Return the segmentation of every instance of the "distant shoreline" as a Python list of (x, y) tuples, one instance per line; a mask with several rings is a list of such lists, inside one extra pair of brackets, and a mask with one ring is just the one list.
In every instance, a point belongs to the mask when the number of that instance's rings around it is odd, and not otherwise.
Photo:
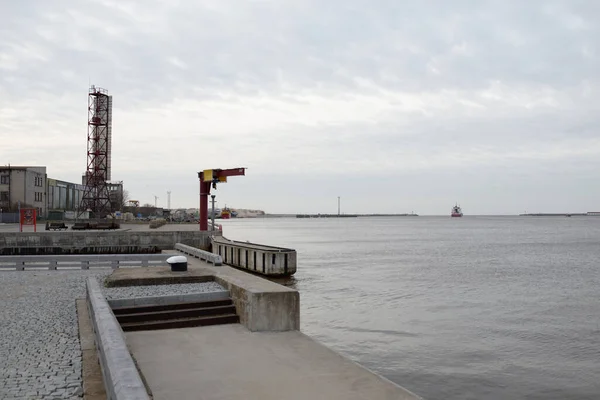
[(346, 218), (367, 217), (415, 217), (419, 215), (415, 214), (296, 214), (295, 217), (298, 218)]
[(600, 212), (589, 212), (585, 213), (531, 213), (519, 214), (519, 216), (523, 216), (544, 217), (562, 217), (583, 216), (600, 216)]
[[(379, 218), (416, 217), (446, 217), (450, 218), (450, 215), (439, 214), (435, 215), (403, 214), (340, 214), (339, 216), (335, 214), (267, 214), (257, 217), (260, 218), (339, 218), (356, 218), (375, 217)], [(512, 214), (476, 214), (466, 215), (463, 217), (593, 217), (600, 217), (600, 212), (588, 212), (586, 213), (534, 213)]]

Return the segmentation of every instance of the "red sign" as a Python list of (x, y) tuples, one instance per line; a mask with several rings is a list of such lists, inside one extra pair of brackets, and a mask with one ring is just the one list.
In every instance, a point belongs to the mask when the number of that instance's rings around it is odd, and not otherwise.
[(24, 209), (20, 209), (20, 229), (21, 233), (23, 230), (23, 226), (26, 225), (33, 225), (34, 229), (34, 232), (36, 232), (36, 220), (37, 214), (36, 209), (32, 208), (28, 208)]

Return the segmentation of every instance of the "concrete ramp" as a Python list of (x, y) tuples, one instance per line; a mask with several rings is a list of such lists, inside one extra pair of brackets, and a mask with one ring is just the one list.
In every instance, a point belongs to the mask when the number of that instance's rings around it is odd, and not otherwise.
[(235, 399), (278, 400), (310, 400), (394, 399), (411, 400), (419, 397), (351, 361), (320, 344), (298, 331), (276, 332), (252, 332), (241, 325), (235, 324), (157, 331), (127, 332), (126, 337), (127, 343), (152, 393), (154, 400), (176, 399), (181, 400), (231, 400)]

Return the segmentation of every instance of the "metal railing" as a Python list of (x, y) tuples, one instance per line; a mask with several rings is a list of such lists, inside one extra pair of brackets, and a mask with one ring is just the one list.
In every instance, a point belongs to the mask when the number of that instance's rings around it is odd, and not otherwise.
[(200, 259), (211, 263), (216, 266), (222, 265), (222, 259), (220, 255), (216, 254), (190, 246), (179, 243), (176, 242), (175, 249), (186, 254), (193, 256)]
[(0, 212), (0, 223), (19, 223), (19, 213), (13, 212)]
[(51, 255), (29, 256), (0, 256), (0, 270), (13, 269), (21, 271), (28, 269), (35, 269), (46, 268), (49, 270), (80, 268), (85, 270), (94, 267), (110, 267), (114, 269), (125, 266), (140, 266), (144, 267), (153, 266), (166, 265), (166, 259), (173, 255), (165, 254), (103, 254), (99, 255)]

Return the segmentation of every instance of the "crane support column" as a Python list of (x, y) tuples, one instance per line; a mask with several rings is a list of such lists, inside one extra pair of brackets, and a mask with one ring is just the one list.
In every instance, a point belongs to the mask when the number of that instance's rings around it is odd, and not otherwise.
[(198, 173), (200, 184), (200, 196), (199, 219), (199, 227), (200, 231), (208, 231), (208, 197), (210, 194), (211, 187), (216, 190), (217, 186), (217, 183), (226, 183), (229, 176), (236, 176), (245, 175), (245, 168), (235, 168), (233, 169), (219, 169), (205, 170)]
[(200, 181), (200, 198), (199, 219), (200, 231), (208, 231), (208, 196), (210, 193), (211, 182), (204, 182)]

